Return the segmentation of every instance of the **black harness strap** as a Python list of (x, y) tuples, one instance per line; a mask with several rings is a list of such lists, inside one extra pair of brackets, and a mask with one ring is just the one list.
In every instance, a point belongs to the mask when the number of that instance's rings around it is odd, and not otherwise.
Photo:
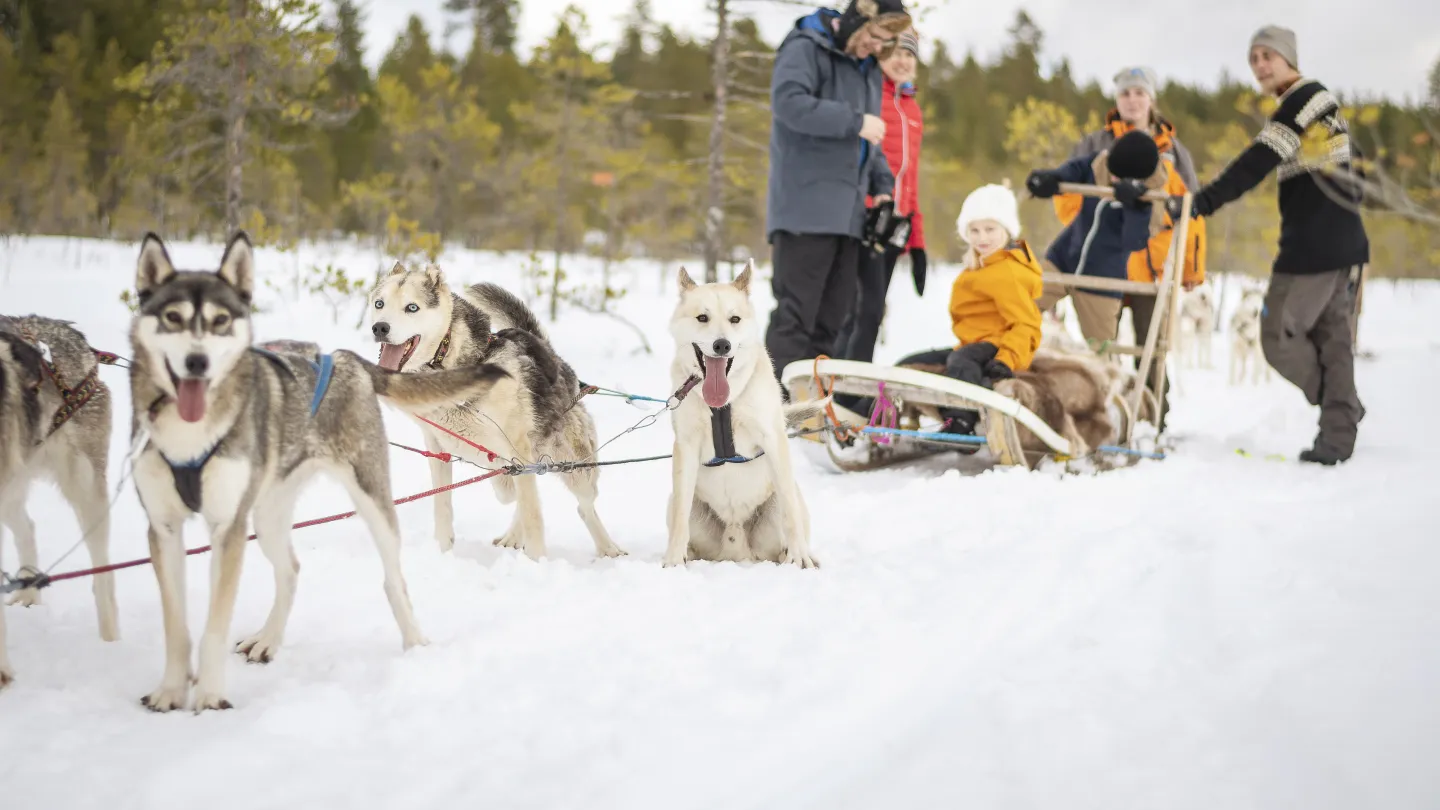
[(196, 459), (181, 464), (177, 464), (161, 453), (161, 457), (170, 468), (175, 484), (176, 491), (187, 508), (193, 513), (200, 513), (202, 505), (202, 476), (204, 468), (224, 441), (214, 444), (206, 453)]
[(764, 455), (763, 448), (753, 457), (740, 456), (734, 446), (733, 429), (731, 415), (731, 406), (728, 404), (718, 409), (711, 408), (711, 418), (712, 436), (716, 456), (710, 460), (703, 465), (712, 468), (730, 464), (741, 464), (750, 462)]

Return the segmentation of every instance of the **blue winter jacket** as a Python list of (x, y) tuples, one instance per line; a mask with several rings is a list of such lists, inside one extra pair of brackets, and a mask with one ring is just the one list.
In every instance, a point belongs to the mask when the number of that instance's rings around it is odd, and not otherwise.
[[(1151, 203), (1142, 203), (1138, 208), (1127, 207), (1116, 201), (1086, 196), (1079, 214), (1053, 241), (1045, 255), (1061, 272), (1127, 280), (1130, 254), (1147, 247), (1150, 237)], [(1064, 183), (1094, 184), (1096, 180), (1093, 166), (1096, 154), (1071, 159), (1056, 169)], [(1116, 292), (1085, 290), (1085, 292), (1106, 297), (1121, 298), (1124, 294)]]
[(767, 238), (777, 231), (804, 234), (863, 236), (866, 195), (893, 194), (894, 177), (882, 150), (859, 138), (864, 114), (881, 115), (882, 73), (873, 57), (858, 61), (837, 47), (829, 24), (839, 14), (824, 8), (798, 20), (777, 51), (771, 82), (772, 125), (770, 138), (767, 207)]

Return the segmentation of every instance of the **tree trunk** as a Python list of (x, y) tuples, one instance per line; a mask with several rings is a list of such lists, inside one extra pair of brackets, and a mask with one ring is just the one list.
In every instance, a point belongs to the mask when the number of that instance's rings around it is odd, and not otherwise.
[(704, 242), (705, 264), (705, 283), (718, 282), (718, 264), (721, 252), (721, 232), (724, 216), (723, 206), (724, 132), (726, 117), (728, 74), (728, 31), (727, 0), (716, 0), (717, 14), (717, 33), (713, 45), (713, 77), (715, 101), (709, 145), (708, 180)]
[(561, 280), (561, 258), (564, 247), (565, 230), (568, 209), (569, 153), (570, 124), (572, 111), (571, 88), (571, 78), (567, 75), (564, 91), (561, 125), (558, 134), (560, 145), (558, 159), (559, 169), (556, 187), (557, 197), (555, 250), (555, 265), (551, 288), (549, 314), (551, 323), (557, 322)]
[[(226, 239), (230, 238), (241, 226), (241, 214), (246, 106), (247, 62), (247, 45), (239, 43), (231, 73), (231, 82), (226, 119), (226, 141), (225, 145), (227, 166), (225, 213)], [(239, 27), (244, 25), (249, 0), (230, 0), (232, 25)]]

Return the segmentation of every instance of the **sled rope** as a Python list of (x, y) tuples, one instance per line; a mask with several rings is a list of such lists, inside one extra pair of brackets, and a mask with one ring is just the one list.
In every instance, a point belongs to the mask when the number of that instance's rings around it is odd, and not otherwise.
[[(52, 576), (44, 573), (38, 573), (31, 577), (17, 578), (5, 577), (9, 581), (0, 588), (0, 594), (31, 588), (44, 588), (58, 582), (83, 578), (142, 566), (153, 563), (153, 558), (147, 558), (65, 573)], [(394, 505), (398, 506), (478, 483), (503, 474), (517, 474), (510, 468), (504, 468), (457, 483), (404, 497), (394, 501)], [(356, 516), (355, 510), (343, 513), (304, 521), (293, 525), (291, 529), (302, 529), (344, 520)], [(184, 551), (186, 556), (193, 556), (211, 551), (212, 547), (208, 545)], [(246, 540), (253, 540), (257, 537), (252, 534)]]
[[(868, 427), (899, 428), (899, 414), (898, 407), (891, 401), (886, 392), (886, 385), (882, 380), (878, 385), (878, 393), (869, 420)], [(888, 446), (892, 440), (884, 434), (872, 434), (877, 436), (876, 442)]]

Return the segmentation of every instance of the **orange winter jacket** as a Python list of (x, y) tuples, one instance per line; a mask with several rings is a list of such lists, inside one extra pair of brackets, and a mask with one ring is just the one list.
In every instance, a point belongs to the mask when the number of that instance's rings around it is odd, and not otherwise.
[(961, 346), (983, 341), (994, 344), (999, 349), (995, 358), (1015, 371), (1027, 370), (1041, 339), (1041, 315), (1036, 302), (1042, 294), (1042, 268), (1024, 240), (1018, 240), (960, 273), (952, 288), (949, 308), (953, 323), (952, 328)]
[[(1173, 125), (1164, 119), (1155, 117), (1155, 138), (1167, 175), (1164, 191), (1171, 196), (1183, 195), (1187, 190), (1184, 174), (1194, 174), (1189, 154), (1176, 138)], [(1161, 279), (1173, 238), (1173, 223), (1168, 216), (1162, 214), (1165, 227), (1152, 236), (1146, 249), (1132, 253), (1127, 266), (1129, 281), (1156, 282)], [(1182, 280), (1197, 284), (1203, 283), (1205, 276), (1207, 247), (1205, 219), (1191, 220), (1188, 232)], [(1078, 153), (1091, 154), (1100, 152), (1135, 127), (1119, 117), (1113, 109), (1107, 117), (1106, 128), (1086, 137), (1076, 148)], [(1080, 212), (1084, 198), (1078, 195), (1058, 195), (1053, 198), (1053, 204), (1062, 225), (1068, 225)]]

